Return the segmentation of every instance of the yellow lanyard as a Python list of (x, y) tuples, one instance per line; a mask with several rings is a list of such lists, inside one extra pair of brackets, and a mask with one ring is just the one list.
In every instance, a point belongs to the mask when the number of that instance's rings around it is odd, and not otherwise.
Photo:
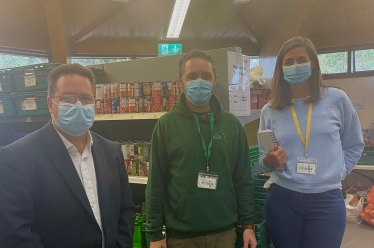
[(304, 146), (305, 156), (307, 159), (308, 155), (308, 147), (311, 129), (312, 115), (313, 107), (313, 103), (309, 103), (308, 112), (308, 116), (306, 130), (306, 136), (305, 140), (304, 140), (300, 127), (297, 115), (295, 109), (294, 105), (291, 105), (290, 107), (296, 129), (300, 139), (302, 142)]

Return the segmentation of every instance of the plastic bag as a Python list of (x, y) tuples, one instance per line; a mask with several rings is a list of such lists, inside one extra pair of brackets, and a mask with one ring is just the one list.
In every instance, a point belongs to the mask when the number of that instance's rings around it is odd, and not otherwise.
[(263, 75), (264, 71), (262, 66), (260, 65), (251, 69), (250, 70), (250, 83), (253, 84), (254, 82), (258, 82), (260, 85), (264, 85), (265, 83), (265, 79), (264, 81)]
[(356, 206), (356, 204), (352, 204), (357, 196), (349, 194), (348, 194), (345, 200), (346, 210), (346, 219), (347, 223), (361, 224), (363, 221), (360, 215), (362, 213), (363, 209), (363, 200), (362, 196), (358, 201)]

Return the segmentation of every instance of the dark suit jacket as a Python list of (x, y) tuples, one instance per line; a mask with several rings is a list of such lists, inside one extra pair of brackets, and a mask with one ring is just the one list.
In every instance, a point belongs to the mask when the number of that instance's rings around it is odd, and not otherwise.
[[(0, 248), (7, 248), (64, 248), (101, 248), (103, 242), (100, 228), (95, 219), (83, 186), (68, 152), (53, 125), (49, 122), (46, 126), (37, 131), (6, 147), (0, 152)], [(93, 140), (92, 150), (97, 180), (97, 185), (103, 230), (105, 239), (105, 247), (132, 248), (132, 240), (135, 214), (135, 210), (132, 200), (132, 195), (125, 168), (123, 155), (118, 145), (96, 134), (91, 132)]]

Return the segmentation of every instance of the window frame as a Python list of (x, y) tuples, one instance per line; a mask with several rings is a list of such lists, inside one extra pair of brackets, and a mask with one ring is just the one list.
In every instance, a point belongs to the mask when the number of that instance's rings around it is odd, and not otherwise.
[(330, 79), (354, 78), (361, 77), (370, 77), (374, 76), (374, 70), (362, 71), (355, 71), (355, 51), (362, 50), (374, 49), (374, 44), (367, 44), (369, 45), (355, 46), (351, 46), (336, 48), (321, 49), (317, 49), (317, 53), (320, 54), (332, 53), (339, 52), (348, 52), (347, 61), (348, 59), (347, 70), (348, 68), (347, 73), (322, 74), (323, 79), (327, 80)]

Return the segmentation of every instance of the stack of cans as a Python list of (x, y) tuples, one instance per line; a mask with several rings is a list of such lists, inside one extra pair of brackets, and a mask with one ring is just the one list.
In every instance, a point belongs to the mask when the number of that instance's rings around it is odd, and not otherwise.
[(144, 141), (131, 141), (127, 142), (117, 142), (120, 143), (124, 158), (126, 170), (128, 175), (143, 176), (148, 176), (149, 166), (150, 144), (150, 142)]
[(176, 81), (170, 81), (166, 82), (160, 81), (154, 81), (150, 82), (123, 82), (107, 84), (100, 84), (96, 85), (96, 100), (95, 104), (96, 114), (138, 113), (157, 112), (164, 112), (172, 110), (177, 98), (181, 91), (179, 87), (179, 83)]

